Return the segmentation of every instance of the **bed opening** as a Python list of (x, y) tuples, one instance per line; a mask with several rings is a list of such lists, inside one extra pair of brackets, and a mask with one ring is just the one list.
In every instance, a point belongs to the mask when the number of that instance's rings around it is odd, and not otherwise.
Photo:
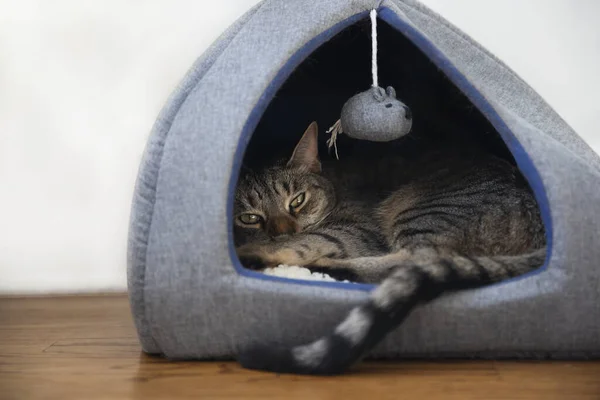
[[(321, 164), (360, 165), (356, 171), (370, 177), (367, 181), (377, 180), (387, 170), (391, 176), (396, 165), (393, 161), (383, 168), (381, 160), (392, 159), (414, 160), (434, 151), (441, 153), (453, 151), (465, 159), (476, 153), (480, 157), (494, 157), (516, 167), (516, 161), (498, 132), (478, 109), (424, 53), (385, 19), (378, 19), (378, 52), (379, 86), (394, 86), (398, 98), (410, 108), (412, 123), (411, 133), (400, 139), (388, 142), (376, 142), (352, 139), (342, 134), (336, 141), (336, 149), (329, 147), (326, 140), (331, 136), (325, 132), (339, 119), (342, 106), (350, 97), (371, 87), (371, 24), (369, 18), (365, 18), (345, 28), (309, 55), (288, 77), (264, 111), (244, 152), (240, 177), (247, 176), (249, 171), (259, 171), (282, 162), (289, 162), (305, 145), (299, 142), (314, 121), (318, 127), (318, 153)], [(280, 218), (275, 222), (266, 220), (272, 217), (261, 211), (261, 201), (273, 201), (258, 191), (245, 206), (257, 210), (240, 214), (234, 206), (233, 231), (236, 246), (241, 246), (261, 235), (267, 240), (277, 242), (312, 225), (306, 221), (303, 228), (294, 222), (295, 215)], [(327, 273), (338, 281), (353, 281), (353, 275), (346, 270), (338, 273), (323, 267), (311, 267), (312, 275), (305, 269), (277, 268), (276, 264), (267, 266), (270, 277), (263, 276), (264, 266), (262, 261), (254, 265), (245, 265), (241, 273), (269, 279), (287, 278), (321, 282), (330, 278), (321, 274)], [(364, 188), (364, 198), (372, 197), (374, 202), (383, 201), (390, 188), (384, 185), (380, 188)], [(298, 214), (304, 202), (315, 200), (295, 193), (286, 196), (285, 205), (294, 215), (292, 202), (299, 203)], [(518, 185), (528, 185), (525, 177), (517, 176)], [(373, 286), (350, 283), (346, 286), (369, 288)], [(254, 264), (252, 259), (244, 258), (245, 263)], [(439, 210), (440, 221), (443, 221), (443, 210)], [(338, 238), (324, 237), (334, 243)], [(293, 250), (302, 253), (302, 248)]]

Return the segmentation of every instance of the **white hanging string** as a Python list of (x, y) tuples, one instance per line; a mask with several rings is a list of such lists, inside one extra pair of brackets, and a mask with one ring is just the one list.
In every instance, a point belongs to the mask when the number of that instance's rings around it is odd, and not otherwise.
[(374, 8), (370, 13), (371, 22), (372, 28), (372, 67), (373, 87), (378, 87), (378, 75), (377, 52), (377, 12)]

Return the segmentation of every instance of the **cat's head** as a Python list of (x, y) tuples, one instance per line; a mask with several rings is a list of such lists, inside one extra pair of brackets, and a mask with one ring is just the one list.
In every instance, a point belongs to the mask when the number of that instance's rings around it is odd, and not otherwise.
[(292, 155), (287, 163), (257, 171), (246, 172), (241, 176), (236, 189), (234, 211), (234, 221), (237, 244), (258, 239), (274, 238), (278, 236), (295, 234), (319, 223), (330, 213), (335, 204), (335, 193), (331, 182), (321, 175), (321, 165), (318, 155), (318, 128), (315, 121), (307, 129), (296, 146)]

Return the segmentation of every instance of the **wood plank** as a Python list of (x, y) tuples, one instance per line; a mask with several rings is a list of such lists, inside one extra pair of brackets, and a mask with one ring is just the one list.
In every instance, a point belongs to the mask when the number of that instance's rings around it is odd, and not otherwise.
[(600, 362), (516, 362), (512, 361), (370, 362), (362, 364), (345, 375), (336, 377), (313, 377), (280, 375), (245, 370), (231, 362), (173, 362), (141, 354), (125, 296), (80, 296), (49, 298), (0, 298), (0, 399), (167, 399), (182, 398), (207, 399), (214, 398), (277, 399), (393, 398), (420, 399), (526, 399), (600, 399)]

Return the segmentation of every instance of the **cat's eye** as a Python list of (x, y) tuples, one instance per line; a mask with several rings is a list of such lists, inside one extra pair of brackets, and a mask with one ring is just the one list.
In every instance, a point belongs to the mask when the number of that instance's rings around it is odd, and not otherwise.
[(300, 207), (304, 202), (306, 197), (305, 193), (301, 193), (293, 199), (290, 203), (290, 210), (294, 210)]
[(262, 217), (258, 215), (254, 214), (243, 214), (238, 217), (238, 218), (241, 223), (248, 225), (255, 225), (261, 222), (262, 221)]

